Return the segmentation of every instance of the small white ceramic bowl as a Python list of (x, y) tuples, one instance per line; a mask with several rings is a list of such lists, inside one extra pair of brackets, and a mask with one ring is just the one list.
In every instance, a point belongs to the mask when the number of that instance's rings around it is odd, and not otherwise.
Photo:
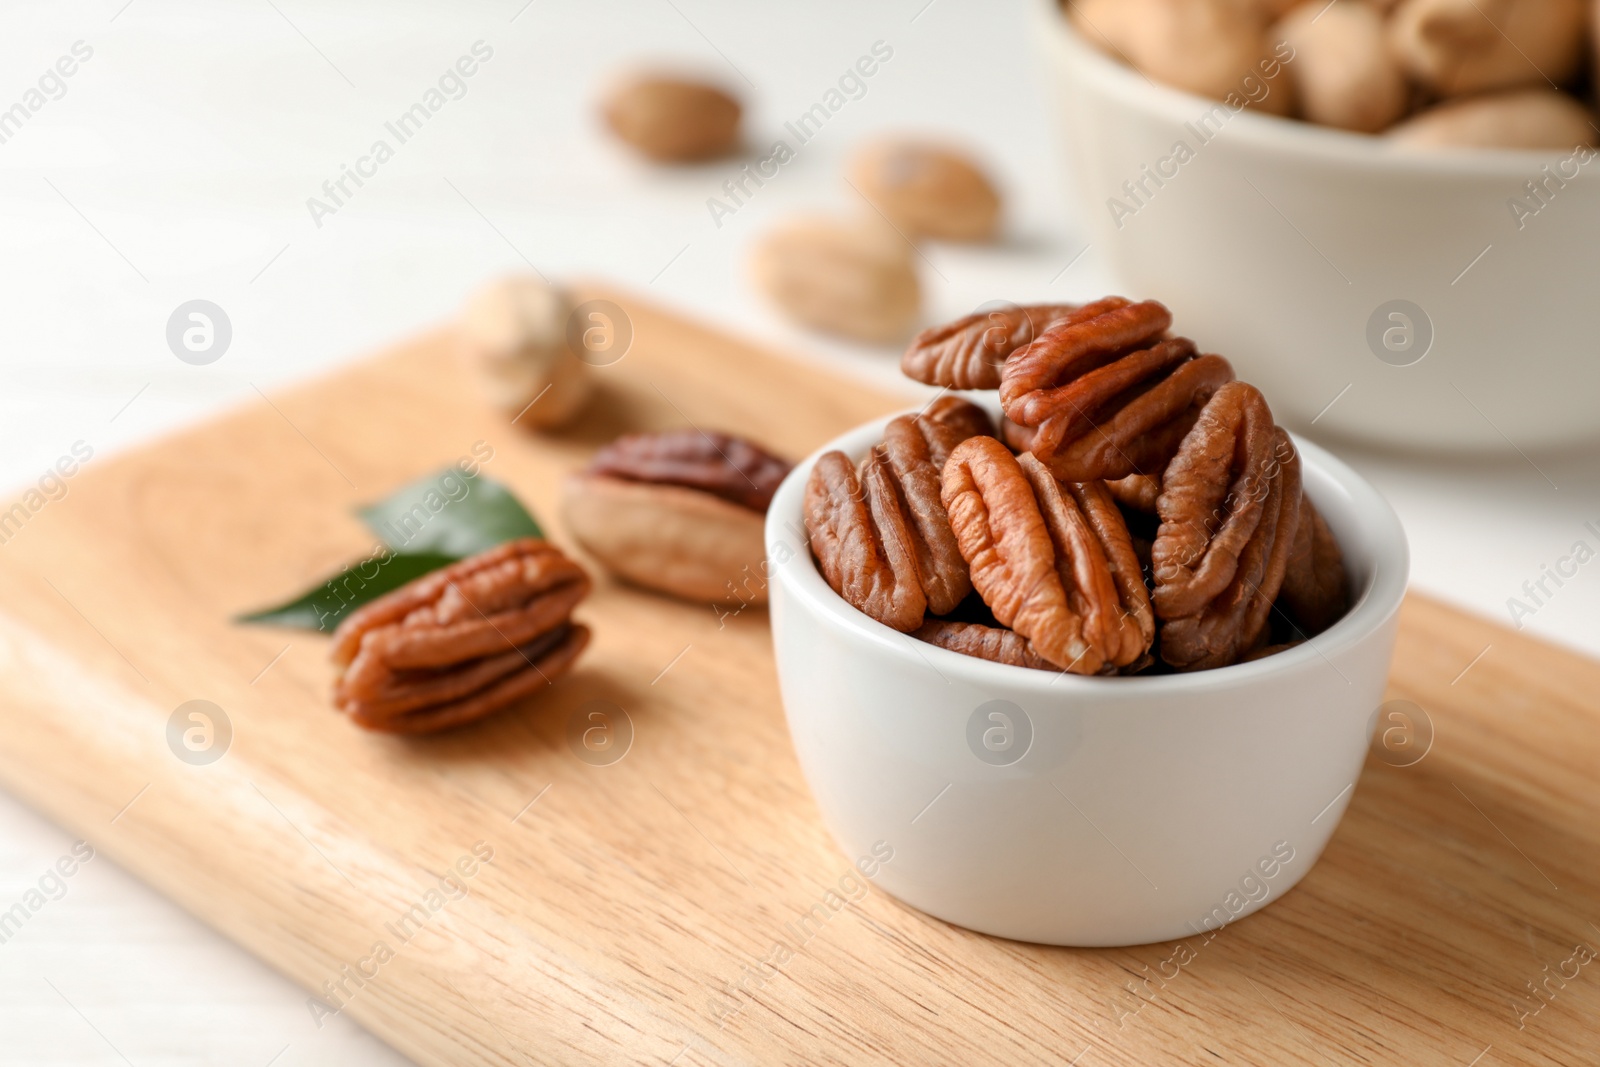
[(1124, 679), (1083, 677), (1005, 666), (953, 653), (893, 631), (846, 604), (824, 581), (806, 546), (802, 509), (805, 484), (818, 454), (836, 448), (856, 459), (881, 438), (886, 418), (843, 435), (796, 467), (779, 489), (767, 514), (766, 541), (772, 567), (771, 612), (783, 701), (801, 766), (829, 830), (849, 858), (868, 857), (876, 884), (917, 909), (975, 931), (1026, 941), (1079, 946), (1125, 945), (1169, 940), (1224, 925), (1283, 895), (1316, 861), (1351, 798), (1382, 700), (1408, 568), (1407, 542), (1395, 513), (1373, 487), (1324, 450), (1299, 440), (1306, 488), (1342, 544), (1356, 599), (1348, 615), (1312, 642), (1255, 662), (1191, 674)]
[[(1079, 205), (1097, 252), (1107, 257), (1130, 298), (1155, 295), (1171, 306), (1181, 333), (1206, 340), (1267, 394), (1286, 425), (1386, 445), (1439, 450), (1508, 450), (1562, 445), (1600, 437), (1593, 399), (1600, 394), (1600, 303), (1593, 291), (1600, 268), (1600, 158), (1580, 165), (1569, 152), (1465, 150), (1405, 151), (1379, 139), (1244, 110), (1235, 114), (1213, 101), (1153, 82), (1097, 50), (1072, 27), (1054, 0), (1036, 0)], [(1508, 205), (1517, 196), (1540, 210), (1519, 219)], [(1568, 179), (1549, 180), (1541, 168), (1564, 161)], [(1529, 181), (1546, 183), (1543, 206), (1526, 192)], [(1180, 165), (1173, 150), (1181, 141), (1194, 155)], [(1112, 217), (1116, 200), (1136, 211)], [(1131, 197), (1125, 182), (1144, 183)]]

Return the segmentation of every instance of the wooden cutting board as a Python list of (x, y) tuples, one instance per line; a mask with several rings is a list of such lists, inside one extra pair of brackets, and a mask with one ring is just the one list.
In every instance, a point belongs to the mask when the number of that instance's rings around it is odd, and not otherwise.
[[(837, 432), (906, 403), (687, 322), (627, 295), (609, 294), (630, 313), (636, 336), (626, 358), (600, 372), (604, 392), (585, 425), (564, 437), (534, 437), (485, 407), (440, 335), (241, 409), (186, 433), (114, 459), (93, 459), (0, 550), (0, 779), (13, 791), (422, 1064), (639, 1063), (1566, 1064), (1595, 1062), (1600, 972), (1575, 946), (1600, 946), (1600, 665), (1413, 596), (1405, 611), (1390, 696), (1416, 702), (1432, 722), (1432, 750), (1412, 767), (1371, 757), (1348, 814), (1319, 865), (1281, 901), (1213, 938), (1122, 950), (1068, 950), (994, 940), (931, 920), (873, 889), (774, 970), (757, 962), (850, 868), (822, 828), (787, 740), (763, 610), (728, 617), (601, 580), (581, 612), (596, 637), (576, 672), (515, 711), (448, 736), (412, 741), (361, 732), (330, 710), (325, 638), (229, 622), (362, 555), (372, 543), (350, 510), (488, 444), (487, 475), (511, 485), (569, 548), (556, 508), (558, 479), (619, 431), (693, 424), (747, 434), (797, 458)], [(580, 761), (567, 739), (575, 710), (596, 698), (625, 708), (635, 735), (626, 757), (606, 767)], [(233, 735), (220, 760), (191, 766), (169, 748), (168, 718), (191, 699), (223, 708)], [(473, 873), (447, 899), (439, 880), (456, 864)]]

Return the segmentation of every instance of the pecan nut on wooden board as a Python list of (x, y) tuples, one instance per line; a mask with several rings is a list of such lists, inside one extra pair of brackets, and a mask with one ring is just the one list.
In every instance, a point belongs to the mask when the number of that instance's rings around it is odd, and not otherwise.
[(334, 633), (332, 657), (339, 670), (334, 689), (335, 706), (364, 728), (401, 733), (431, 733), (480, 719), (545, 686), (567, 671), (589, 640), (589, 629), (571, 620), (572, 609), (589, 593), (590, 581), (584, 570), (547, 541), (530, 538), (511, 541), (426, 575), (370, 603), (346, 617)]
[(569, 477), (564, 486), (563, 517), (570, 534), (609, 571), (637, 585), (701, 603), (765, 603), (764, 513), (791, 464), (750, 442), (726, 434), (688, 429), (624, 436), (599, 451), (586, 469)]

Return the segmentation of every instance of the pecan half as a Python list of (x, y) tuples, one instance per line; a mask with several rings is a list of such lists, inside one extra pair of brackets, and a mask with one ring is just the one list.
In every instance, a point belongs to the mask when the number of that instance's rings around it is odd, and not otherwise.
[[(972, 590), (967, 565), (958, 548), (941, 497), (940, 471), (951, 450), (974, 434), (992, 432), (992, 424), (983, 410), (959, 398), (941, 398), (918, 416), (898, 416), (887, 425), (884, 438), (847, 480), (838, 461), (822, 457), (807, 483), (806, 512), (814, 552), (830, 585), (854, 606), (895, 629), (910, 630), (920, 624), (924, 612), (947, 614)], [(879, 563), (887, 563), (893, 582), (849, 575), (854, 571), (874, 571)], [(902, 555), (911, 561), (910, 573), (900, 571)], [(849, 506), (840, 499), (841, 495), (856, 497)], [(921, 601), (910, 592), (914, 585)]]
[(581, 567), (544, 540), (522, 538), (423, 576), (346, 616), (333, 635), (332, 658), (339, 669), (334, 688), (334, 704), (364, 728), (405, 733), (432, 732), (476, 720), (502, 708), (566, 672), (587, 643), (590, 631), (569, 619), (573, 608), (589, 592), (590, 580)]
[(644, 483), (675, 485), (703, 491), (764, 514), (776, 489), (792, 467), (789, 463), (746, 440), (719, 432), (685, 428), (661, 432), (622, 436), (598, 451), (589, 465), (588, 473)]
[(1271, 453), (1276, 429), (1261, 392), (1246, 383), (1234, 382), (1222, 386), (1207, 404), (1162, 476), (1162, 492), (1156, 504), (1161, 523), (1152, 551), (1155, 609), (1164, 620), (1194, 615), (1224, 590), (1234, 578), (1241, 555), (1260, 522), (1269, 487)]
[(908, 524), (901, 510), (887, 460), (874, 449), (863, 462), (860, 474), (844, 453), (832, 451), (818, 458), (807, 483), (804, 507), (811, 549), (829, 585), (850, 604), (890, 628), (909, 633), (920, 625), (927, 607)]
[(1280, 591), (1300, 516), (1302, 495), (1300, 461), (1285, 431), (1275, 428), (1273, 447), (1280, 458), (1264, 476), (1267, 490), (1261, 506), (1259, 520), (1240, 557), (1228, 584), (1194, 615), (1167, 620), (1161, 630), (1161, 657), (1179, 670), (1205, 669), (1233, 664), (1265, 641), (1268, 616)]
[(943, 499), (974, 586), (999, 621), (1027, 639), (1036, 653), (1069, 672), (1089, 674), (1136, 661), (1149, 648), (1154, 627), (1141, 573), (1119, 511), (1101, 486), (1062, 486), (1034, 456), (1014, 457), (996, 438), (976, 437), (962, 443), (952, 454), (943, 474)]
[(1302, 500), (1300, 521), (1287, 566), (1281, 591), (1281, 602), (1307, 636), (1316, 636), (1343, 615), (1348, 605), (1348, 579), (1339, 545), (1323, 517), (1307, 496)]
[(901, 367), (904, 375), (923, 383), (955, 389), (997, 389), (1001, 381), (1001, 367), (1014, 351), (1032, 342), (1058, 321), (1076, 311), (1078, 305), (1050, 304), (1046, 305), (1014, 306), (978, 312), (917, 334), (902, 356)]
[(1000, 422), (1000, 437), (1013, 452), (1018, 454), (1031, 451), (1032, 444), (1037, 431), (1020, 425), (1002, 415)]
[(1104, 483), (1108, 491), (1117, 503), (1129, 509), (1151, 514), (1156, 513), (1158, 500), (1161, 490), (1161, 481), (1158, 475), (1133, 474), (1121, 479), (1109, 480)]
[(1039, 459), (1026, 453), (1017, 460), (1032, 486), (1055, 549), (1057, 570), (1070, 607), (1082, 621), (1083, 635), (1105, 666), (1124, 667), (1137, 661), (1151, 646), (1156, 626), (1141, 567), (1123, 517), (1102, 482), (1061, 483)]
[(1121, 478), (1134, 473), (1159, 473), (1186, 431), (1182, 420), (1196, 416), (1199, 408), (1219, 386), (1233, 377), (1232, 367), (1219, 356), (1198, 354), (1192, 340), (1164, 337), (1172, 319), (1164, 305), (1151, 301), (1135, 304), (1115, 296), (1086, 306), (1052, 326), (1038, 339), (1014, 353), (1003, 369), (1000, 394), (1007, 419), (1035, 431), (1029, 448), (1064, 481)]
[(995, 429), (993, 421), (984, 409), (961, 398), (947, 395), (936, 398), (918, 415), (918, 420), (928, 441), (932, 460), (941, 470), (951, 450), (962, 441), (973, 436), (994, 436)]
[(926, 599), (926, 610), (938, 616), (950, 612), (972, 590), (967, 565), (959, 550), (941, 498), (941, 464), (934, 461), (934, 440), (945, 459), (959, 441), (955, 437), (963, 431), (953, 425), (924, 417), (898, 416), (887, 425), (883, 442), (876, 447), (892, 470), (913, 536), (911, 546), (917, 562), (917, 570)]
[(1036, 653), (1025, 638), (1013, 630), (974, 623), (930, 619), (911, 636), (954, 652), (1007, 665), (1054, 671), (1061, 669)]
[(1028, 639), (1039, 654), (1060, 667), (1091, 674), (1101, 667), (1101, 658), (1082, 636), (1082, 620), (1071, 610), (1056, 565), (1055, 550), (1031, 484), (1015, 457), (995, 438), (973, 437), (956, 448), (943, 471), (943, 500), (963, 556), (969, 564), (973, 584), (998, 621)]

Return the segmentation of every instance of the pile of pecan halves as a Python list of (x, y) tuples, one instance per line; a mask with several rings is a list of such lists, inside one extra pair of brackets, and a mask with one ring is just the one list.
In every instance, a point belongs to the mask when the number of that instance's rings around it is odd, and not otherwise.
[(812, 551), (828, 583), (850, 604), (885, 625), (948, 649), (1005, 664), (1086, 674), (1120, 674), (1213, 668), (1266, 655), (1315, 635), (1338, 619), (1347, 608), (1348, 584), (1338, 543), (1302, 489), (1299, 455), (1256, 388), (1236, 379), (1229, 362), (1169, 333), (1171, 314), (1162, 304), (1111, 297), (1085, 305), (1041, 305), (974, 314), (917, 336), (902, 359), (904, 373), (921, 382), (955, 390), (998, 390), (1003, 419), (998, 431), (982, 407), (943, 394), (918, 415), (899, 416), (858, 464), (836, 450), (820, 457), (806, 486), (805, 512)]

